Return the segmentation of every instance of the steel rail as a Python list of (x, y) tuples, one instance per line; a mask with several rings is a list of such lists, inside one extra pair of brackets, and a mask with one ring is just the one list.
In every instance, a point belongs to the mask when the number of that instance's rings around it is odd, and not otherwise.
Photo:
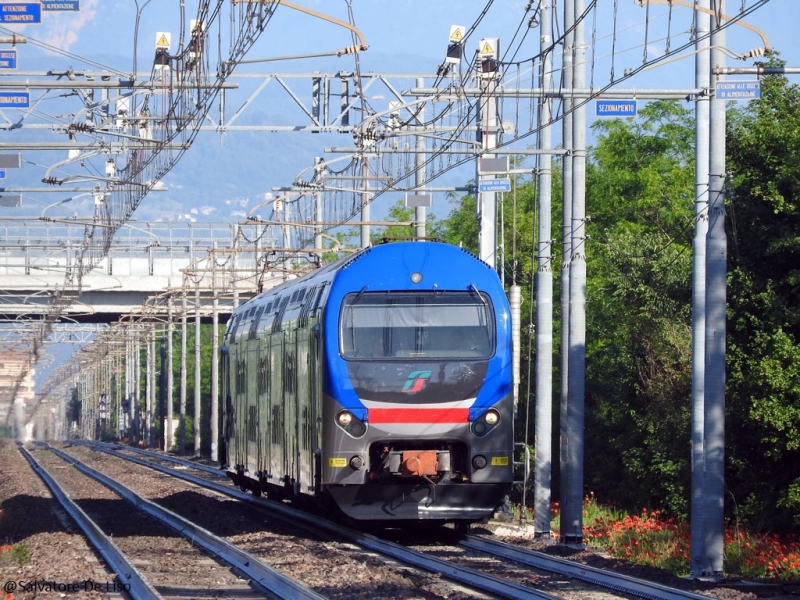
[(136, 567), (130, 562), (119, 548), (80, 507), (72, 501), (63, 489), (56, 481), (20, 443), (19, 450), (30, 464), (34, 470), (50, 489), (55, 497), (110, 567), (117, 575), (121, 584), (130, 586), (130, 591), (125, 593), (135, 600), (163, 600), (163, 598)]
[(90, 467), (74, 457), (51, 446), (46, 447), (65, 461), (75, 466), (78, 470), (101, 483), (147, 514), (157, 519), (188, 539), (242, 572), (271, 596), (289, 600), (299, 599), (318, 600), (325, 600), (325, 596), (320, 595), (306, 586), (272, 568), (253, 555), (246, 552), (213, 534), (207, 530), (143, 497), (104, 474)]
[[(198, 477), (131, 456), (120, 453), (119, 446), (94, 442), (81, 441), (80, 445), (97, 448), (109, 454), (184, 480), (255, 505), (263, 509), (276, 512), (289, 519), (294, 523), (318, 535), (322, 531), (327, 534), (346, 539), (359, 546), (421, 569), (431, 572), (469, 587), (493, 594), (503, 598), (516, 599), (561, 600), (559, 597), (468, 568), (459, 566), (371, 535), (359, 532), (282, 505), (203, 478)], [(170, 457), (170, 461), (194, 468), (202, 467), (192, 462)], [(165, 458), (161, 454), (138, 449), (137, 452), (159, 459)]]
[(213, 467), (199, 463), (195, 463), (168, 455), (151, 452), (143, 449), (116, 444), (100, 442), (92, 442), (92, 445), (111, 448), (118, 452), (121, 451), (130, 451), (141, 455), (154, 457), (164, 461), (184, 466), (191, 466), (192, 468), (225, 478), (227, 478), (225, 471), (218, 467)]
[(570, 578), (587, 582), (606, 588), (654, 600), (708, 600), (708, 597), (621, 574), (608, 571), (552, 556), (536, 551), (525, 549), (479, 536), (469, 535), (459, 543), (465, 547), (517, 562), (539, 569), (560, 574)]

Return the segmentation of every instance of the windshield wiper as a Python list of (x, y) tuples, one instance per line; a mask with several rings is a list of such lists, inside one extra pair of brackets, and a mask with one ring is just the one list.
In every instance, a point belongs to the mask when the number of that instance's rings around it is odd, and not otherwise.
[(480, 293), (479, 291), (473, 283), (470, 283), (470, 289), (475, 292), (484, 307), (488, 306), (486, 301)]

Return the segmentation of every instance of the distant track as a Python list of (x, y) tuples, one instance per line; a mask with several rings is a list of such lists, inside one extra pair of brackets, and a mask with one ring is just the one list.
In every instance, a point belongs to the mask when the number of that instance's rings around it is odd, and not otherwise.
[(128, 595), (137, 600), (163, 600), (163, 598), (117, 546), (83, 510), (73, 502), (63, 489), (56, 481), (20, 443), (19, 450), (39, 476), (49, 488), (58, 502), (76, 523), (93, 546), (117, 575), (121, 584), (129, 587)]
[[(155, 518), (192, 542), (244, 574), (269, 597), (290, 600), (298, 599), (313, 600), (324, 600), (325, 598), (302, 584), (265, 564), (256, 557), (242, 550), (178, 515), (142, 497), (120, 483), (88, 466), (76, 458), (49, 445), (44, 445), (47, 449), (86, 475), (101, 483), (147, 514)], [(153, 588), (154, 598), (162, 598)], [(134, 594), (134, 598), (144, 597)]]

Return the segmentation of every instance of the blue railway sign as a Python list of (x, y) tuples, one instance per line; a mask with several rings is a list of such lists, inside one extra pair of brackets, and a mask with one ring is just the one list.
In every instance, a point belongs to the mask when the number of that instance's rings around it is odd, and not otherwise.
[(510, 191), (511, 187), (509, 179), (484, 179), (479, 181), (479, 191), (482, 192), (498, 192), (496, 191), (505, 192)]
[(757, 98), (761, 97), (760, 81), (721, 81), (716, 83), (716, 99), (744, 100)]
[(30, 100), (30, 96), (28, 92), (0, 92), (0, 108), (25, 108), (29, 107)]
[(41, 23), (41, 4), (37, 2), (29, 3), (18, 3), (0, 4), (0, 23), (13, 24), (37, 24)]
[(79, 0), (63, 1), (65, 0), (42, 0), (42, 9), (46, 11), (79, 11)]
[(637, 100), (596, 100), (596, 111), (595, 116), (600, 117), (635, 117), (637, 114)]
[(9, 49), (7, 50), (0, 50), (0, 70), (11, 69), (17, 69), (17, 49)]

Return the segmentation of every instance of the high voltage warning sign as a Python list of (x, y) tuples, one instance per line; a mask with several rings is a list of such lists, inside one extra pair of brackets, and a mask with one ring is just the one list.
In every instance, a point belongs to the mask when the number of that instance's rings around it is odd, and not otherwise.
[(171, 33), (167, 32), (158, 32), (156, 35), (156, 48), (162, 48), (169, 49), (170, 43)]
[(480, 53), (483, 55), (493, 55), (495, 51), (492, 47), (489, 42), (484, 42), (483, 46), (481, 48)]
[(466, 29), (464, 26), (452, 25), (450, 31), (449, 41), (454, 43), (458, 43), (462, 42), (466, 31)]

